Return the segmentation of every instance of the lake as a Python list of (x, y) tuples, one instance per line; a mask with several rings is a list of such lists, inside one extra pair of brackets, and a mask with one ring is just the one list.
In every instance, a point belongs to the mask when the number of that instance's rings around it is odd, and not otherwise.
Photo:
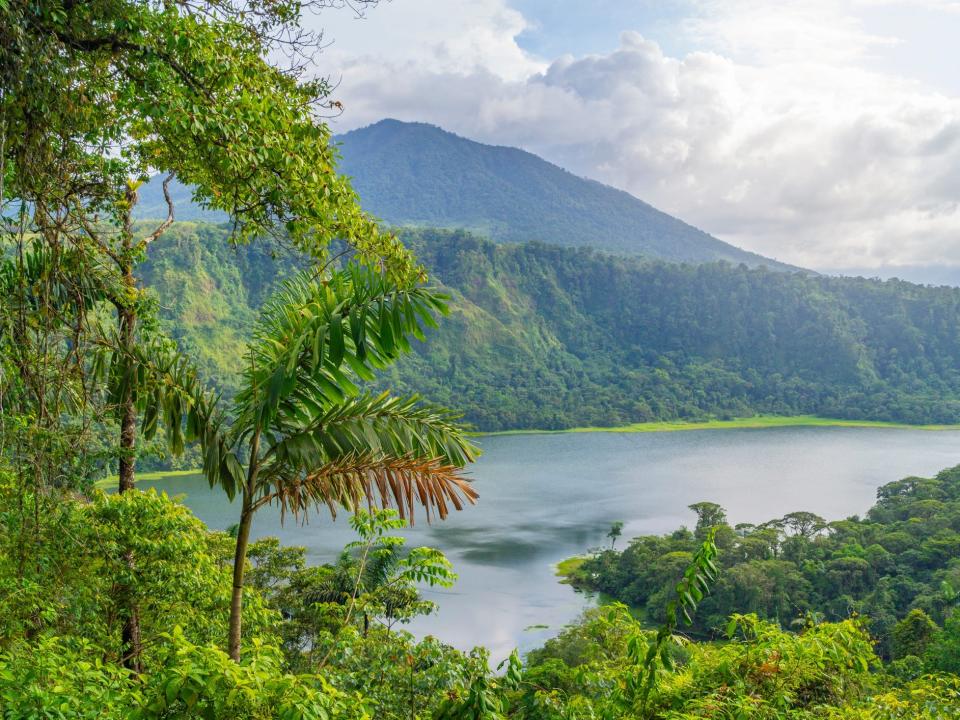
[[(480, 496), (480, 503), (431, 526), (420, 522), (405, 531), (411, 546), (428, 545), (444, 550), (461, 577), (454, 588), (424, 593), (439, 605), (439, 611), (408, 626), (417, 635), (432, 634), (464, 650), (481, 643), (491, 649), (494, 659), (505, 657), (516, 646), (524, 652), (543, 643), (594, 601), (556, 581), (554, 566), (558, 561), (604, 543), (611, 521), (625, 522), (622, 542), (638, 534), (661, 533), (696, 522), (686, 505), (707, 499), (725, 506), (731, 522), (761, 522), (798, 510), (809, 510), (831, 520), (864, 513), (872, 504), (877, 486), (910, 475), (928, 476), (960, 462), (960, 432), (869, 428), (796, 427), (644, 433), (591, 433), (494, 436), (479, 439), (485, 454), (470, 472)], [(278, 535), (284, 543), (307, 546), (310, 563), (333, 561), (344, 544), (354, 539), (343, 514), (333, 523), (326, 514), (313, 514), (308, 525), (280, 524), (276, 510), (265, 507), (254, 520), (254, 536)], [(237, 510), (197, 475), (141, 483), (178, 495), (213, 529), (223, 529), (237, 521)]]

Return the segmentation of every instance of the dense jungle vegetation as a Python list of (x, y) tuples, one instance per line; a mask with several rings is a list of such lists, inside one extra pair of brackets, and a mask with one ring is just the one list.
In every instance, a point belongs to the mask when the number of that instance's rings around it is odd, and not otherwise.
[[(384, 383), (460, 409), (471, 426), (487, 431), (525, 428), (550, 429), (679, 419), (731, 418), (759, 414), (814, 414), (833, 418), (884, 420), (909, 423), (957, 423), (960, 419), (960, 343), (955, 320), (960, 304), (960, 289), (917, 286), (907, 282), (825, 277), (717, 264), (687, 265), (638, 261), (595, 252), (539, 244), (499, 245), (464, 232), (403, 230), (399, 235), (453, 302), (451, 315), (414, 352), (391, 369)], [(255, 245), (233, 250), (223, 240), (228, 230), (205, 224), (177, 223), (152, 249), (143, 271), (145, 281), (156, 293), (166, 327), (228, 395), (233, 389), (229, 378), (241, 362), (244, 331), (268, 291), (298, 262), (296, 256)]]
[[(178, 2), (0, 0), (0, 670), (0, 718), (214, 720), (696, 718), (938, 718), (958, 716), (960, 681), (952, 672), (957, 623), (945, 604), (927, 603), (945, 627), (916, 610), (893, 626), (895, 665), (876, 655), (865, 618), (806, 616), (804, 623), (782, 627), (745, 607), (730, 615), (720, 642), (690, 643), (681, 633), (722, 581), (729, 530), (707, 519), (686, 548), (657, 629), (648, 629), (621, 604), (595, 610), (525, 659), (513, 654), (494, 671), (483, 648), (465, 652), (403, 632), (403, 623), (433, 608), (420, 594), (424, 585), (450, 586), (456, 573), (434, 548), (407, 548), (398, 534), (414, 515), (441, 520), (479, 500), (464, 471), (478, 454), (454, 413), (389, 385), (391, 367), (432, 339), (452, 306), (409, 249), (366, 214), (338, 165), (321, 112), (335, 107), (328, 82), (307, 78), (301, 65), (280, 69), (264, 60), (283, 48), (302, 58), (320, 43), (299, 26), (301, 13), (339, 6), (332, 1)], [(683, 302), (704, 302), (694, 286), (714, 276), (782, 300), (759, 319), (775, 334), (780, 311), (804, 328), (764, 361), (775, 364), (810, 334), (839, 366), (835, 380), (854, 382), (853, 370), (902, 390), (918, 409), (936, 387), (951, 391), (949, 333), (941, 328), (955, 296), (906, 286), (862, 286), (873, 302), (893, 313), (893, 325), (862, 325), (830, 282), (802, 277), (783, 286), (760, 274), (711, 266), (677, 269), (679, 327), (709, 328)], [(197, 460), (212, 489), (235, 501), (238, 522), (227, 532), (211, 532), (178, 501), (135, 486), (142, 459), (155, 452)], [(319, 511), (350, 512), (357, 538), (333, 564), (308, 566), (303, 549), (250, 538), (254, 515), (272, 504), (293, 524)], [(944, 532), (925, 537), (916, 560), (931, 565), (915, 584), (933, 582), (951, 547), (950, 472), (919, 499), (916, 519)], [(170, 190), (174, 177), (195, 188), (195, 201), (230, 218), (225, 230), (177, 225)], [(607, 284), (651, 282), (666, 269), (561, 251)], [(159, 170), (167, 214), (153, 223), (134, 222), (141, 183)], [(484, 279), (483, 253), (507, 263), (544, 253), (538, 246), (500, 249), (454, 234), (455, 246), (473, 251)], [(600, 318), (632, 317), (616, 300), (581, 286), (575, 296)], [(194, 278), (178, 266), (177, 242), (197, 257), (247, 257), (249, 264), (206, 262)], [(672, 351), (690, 341), (705, 365), (720, 362), (719, 348), (679, 333)], [(258, 260), (290, 252), (284, 283)], [(786, 367), (797, 375), (830, 371), (809, 355)], [(898, 505), (874, 523), (913, 522), (912, 499), (899, 517)], [(451, 287), (428, 244), (410, 243)], [(118, 469), (113, 493), (94, 486), (107, 467)], [(160, 277), (179, 293), (159, 297), (144, 284)], [(932, 336), (885, 336), (885, 328), (915, 327)], [(547, 290), (552, 280), (530, 261), (531, 279)], [(889, 536), (863, 534), (864, 554)], [(170, 322), (177, 299), (190, 325)], [(801, 288), (820, 288), (815, 301), (796, 299)], [(613, 342), (610, 336), (586, 334), (580, 342)], [(580, 329), (558, 323), (569, 341)]]
[(833, 622), (860, 615), (876, 642), (875, 651), (884, 658), (913, 664), (912, 673), (926, 668), (960, 673), (960, 613), (953, 612), (960, 604), (960, 466), (942, 472), (932, 479), (911, 477), (884, 485), (877, 492), (878, 501), (864, 516), (829, 522), (813, 513), (798, 511), (759, 525), (728, 525), (723, 507), (710, 501), (691, 505), (699, 520), (694, 530), (683, 528), (663, 537), (649, 536), (632, 539), (622, 552), (611, 548), (599, 551), (572, 571), (572, 583), (605, 593), (643, 611), (648, 620), (658, 620), (678, 574), (687, 565), (709, 528), (715, 529), (721, 572), (715, 587), (699, 608), (693, 630), (701, 638), (722, 636), (729, 616), (748, 607), (764, 619), (789, 628), (804, 623), (812, 616)]
[[(230, 566), (235, 540), (225, 533), (210, 533), (184, 507), (153, 491), (91, 496), (23, 495), (9, 472), (3, 475), (0, 631), (0, 700), (5, 718), (489, 718), (757, 718), (956, 718), (960, 699), (960, 624), (955, 613), (942, 630), (921, 610), (912, 611), (892, 629), (897, 660), (885, 665), (875, 652), (869, 619), (852, 617), (830, 623), (813, 613), (787, 627), (753, 614), (734, 614), (724, 623), (723, 642), (690, 642), (679, 635), (660, 638), (619, 605), (595, 609), (523, 660), (511, 656), (499, 673), (491, 673), (484, 649), (463, 653), (433, 638), (416, 639), (402, 629), (405, 620), (432, 609), (418, 594), (416, 583), (427, 573), (442, 583), (455, 579), (439, 554), (423, 549), (407, 551), (396, 534), (404, 524), (388, 512), (354, 517), (359, 540), (333, 565), (307, 567), (302, 548), (285, 547), (268, 538), (252, 543), (244, 608), (245, 648), (237, 664), (221, 649), (229, 612)], [(134, 599), (141, 619), (142, 668), (136, 677), (122, 664), (124, 603)], [(47, 517), (39, 529), (19, 519), (16, 507), (21, 500)], [(26, 546), (26, 565), (19, 568), (13, 548)], [(682, 563), (668, 563), (674, 584), (683, 573)], [(663, 653), (650, 665), (647, 650), (659, 647)], [(125, 561), (124, 548), (135, 552), (135, 569)], [(728, 570), (721, 568), (717, 588)]]

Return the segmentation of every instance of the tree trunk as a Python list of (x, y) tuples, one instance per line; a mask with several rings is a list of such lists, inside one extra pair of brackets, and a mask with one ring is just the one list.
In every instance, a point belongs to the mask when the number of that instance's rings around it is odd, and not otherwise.
[[(136, 308), (133, 304), (136, 293), (136, 283), (133, 271), (133, 249), (132, 210), (137, 201), (136, 191), (128, 190), (127, 199), (129, 206), (124, 220), (123, 243), (120, 268), (126, 295), (116, 303), (121, 347), (124, 353), (123, 384), (118, 408), (120, 416), (119, 481), (119, 494), (135, 488), (136, 432), (135, 383), (137, 375), (131, 356), (136, 340), (135, 336), (137, 319)], [(139, 608), (131, 588), (125, 587), (120, 589), (127, 608), (122, 631), (123, 665), (136, 675), (142, 672), (141, 652), (142, 646)], [(129, 569), (134, 570), (134, 559), (132, 551), (126, 550), (122, 558)]]
[(233, 580), (230, 613), (228, 652), (233, 661), (240, 662), (242, 600), (245, 564), (250, 531), (253, 517), (253, 512), (250, 495), (244, 491), (243, 503), (237, 535), (233, 572)]
[[(135, 600), (131, 599), (128, 604), (127, 612), (122, 631), (122, 642), (125, 652), (122, 659), (124, 667), (137, 675), (143, 672), (141, 653), (142, 655), (142, 645), (139, 607)], [(131, 553), (125, 553), (124, 560), (132, 567), (132, 557)]]
[(231, 659), (238, 663), (240, 659), (242, 600), (246, 555), (254, 512), (253, 501), (259, 466), (258, 460), (260, 436), (260, 431), (256, 430), (251, 440), (250, 458), (246, 483), (243, 492), (241, 515), (237, 534), (233, 572), (233, 580), (229, 627), (228, 650)]
[[(128, 355), (124, 360), (124, 370), (123, 391), (119, 400), (120, 428), (119, 475), (119, 492), (122, 493), (133, 488), (135, 483), (136, 412), (134, 398), (134, 385), (136, 374), (130, 355), (134, 347), (135, 340), (136, 312), (134, 308), (127, 306), (118, 306), (120, 340), (123, 350)], [(125, 273), (125, 285), (133, 285), (133, 275)]]

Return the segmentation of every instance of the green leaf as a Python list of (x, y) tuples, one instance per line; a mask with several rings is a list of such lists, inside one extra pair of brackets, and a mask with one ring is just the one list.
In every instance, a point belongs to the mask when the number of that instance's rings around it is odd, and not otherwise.
[(330, 319), (329, 329), (330, 333), (329, 346), (329, 359), (331, 364), (335, 367), (340, 366), (343, 361), (344, 352), (345, 350), (342, 323), (342, 319), (339, 314), (333, 314)]
[(729, 639), (733, 638), (737, 628), (737, 622), (735, 618), (731, 618), (728, 622), (726, 626), (726, 634)]

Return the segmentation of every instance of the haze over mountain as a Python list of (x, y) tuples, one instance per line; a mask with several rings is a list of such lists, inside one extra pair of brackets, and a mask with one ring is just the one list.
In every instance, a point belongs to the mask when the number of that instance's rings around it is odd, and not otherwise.
[[(427, 124), (384, 120), (335, 138), (343, 155), (341, 170), (351, 176), (364, 208), (390, 225), (467, 229), (500, 242), (540, 241), (552, 244), (590, 247), (617, 254), (683, 262), (708, 262), (717, 260), (783, 269), (789, 267), (730, 245), (651, 206), (625, 192), (577, 176), (530, 153), (514, 148), (481, 144)], [(171, 187), (178, 220), (226, 221), (224, 213), (207, 211), (192, 203), (188, 188), (175, 182)], [(151, 181), (142, 188), (137, 214), (141, 218), (164, 216), (167, 211), (158, 180)]]

